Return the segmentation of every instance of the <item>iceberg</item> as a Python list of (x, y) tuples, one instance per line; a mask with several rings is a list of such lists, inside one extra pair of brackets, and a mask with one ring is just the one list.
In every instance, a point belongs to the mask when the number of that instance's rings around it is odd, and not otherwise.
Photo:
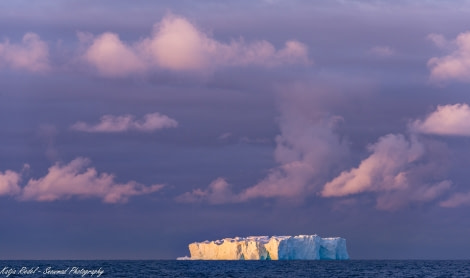
[(349, 257), (346, 246), (346, 240), (340, 237), (322, 238), (317, 235), (300, 235), (298, 236), (255, 236), (228, 238), (212, 241), (196, 242), (189, 244), (190, 260), (347, 260)]

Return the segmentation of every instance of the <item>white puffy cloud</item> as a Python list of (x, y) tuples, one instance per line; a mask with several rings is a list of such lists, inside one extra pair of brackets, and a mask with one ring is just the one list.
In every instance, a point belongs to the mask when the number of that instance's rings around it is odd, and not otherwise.
[(8, 40), (7, 40), (0, 44), (0, 67), (3, 66), (18, 70), (24, 70), (34, 72), (44, 72), (50, 69), (49, 60), (49, 52), (48, 45), (40, 39), (39, 35), (32, 33), (26, 33), (23, 37), (21, 43), (12, 43)]
[(455, 40), (451, 42), (447, 42), (444, 37), (436, 34), (431, 34), (430, 38), (434, 43), (440, 47), (452, 48), (451, 53), (442, 57), (433, 57), (428, 62), (428, 66), (431, 70), (430, 79), (436, 81), (456, 80), (464, 82), (470, 82), (470, 32), (465, 32), (459, 34)]
[[(154, 68), (175, 71), (200, 71), (212, 70), (219, 67), (234, 66), (244, 66), (253, 65), (265, 67), (271, 67), (286, 64), (310, 64), (307, 46), (293, 39), (286, 42), (284, 48), (278, 50), (270, 43), (264, 40), (247, 43), (242, 38), (228, 43), (219, 42), (200, 30), (185, 18), (171, 14), (164, 17), (159, 23), (155, 24), (153, 33), (148, 37), (130, 45), (121, 41), (117, 34), (105, 33), (93, 39), (83, 57), (85, 61), (96, 67), (99, 73), (105, 76), (125, 76), (150, 70)], [(90, 37), (80, 33), (79, 39), (83, 42), (89, 41)]]
[(426, 116), (424, 120), (416, 120), (410, 124), (410, 129), (414, 132), (426, 134), (432, 134), (454, 136), (470, 136), (470, 106), (464, 103), (460, 104), (448, 105), (439, 105), (435, 111)]
[(106, 115), (102, 116), (99, 123), (92, 125), (82, 122), (78, 122), (72, 125), (71, 129), (78, 131), (94, 133), (111, 133), (124, 132), (134, 130), (144, 132), (150, 132), (165, 128), (177, 127), (178, 123), (177, 121), (165, 115), (158, 113), (145, 114), (142, 119), (136, 121), (135, 116), (129, 114), (120, 116)]
[(56, 164), (50, 167), (47, 174), (43, 177), (38, 179), (30, 179), (21, 192), (20, 200), (52, 201), (74, 197), (81, 197), (85, 198), (94, 197), (102, 198), (105, 203), (113, 203), (126, 202), (130, 196), (148, 194), (160, 190), (164, 185), (159, 185), (145, 186), (136, 182), (132, 181), (122, 184), (114, 181), (114, 175), (106, 173), (98, 173), (96, 169), (91, 167), (87, 168), (89, 160), (82, 158), (78, 158), (65, 165), (60, 164)]

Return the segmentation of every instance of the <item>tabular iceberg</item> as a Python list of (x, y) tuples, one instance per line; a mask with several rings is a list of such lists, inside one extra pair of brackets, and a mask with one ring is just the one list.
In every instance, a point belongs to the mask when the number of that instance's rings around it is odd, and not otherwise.
[(317, 235), (300, 235), (298, 236), (257, 236), (229, 238), (213, 241), (196, 242), (189, 244), (189, 248), (191, 256), (190, 260), (345, 260), (349, 258), (346, 246), (346, 240), (340, 237), (328, 238), (322, 238)]

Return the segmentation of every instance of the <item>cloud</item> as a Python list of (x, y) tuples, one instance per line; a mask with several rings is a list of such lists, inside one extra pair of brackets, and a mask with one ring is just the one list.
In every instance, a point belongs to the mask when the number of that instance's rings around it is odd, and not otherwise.
[(6, 66), (16, 70), (24, 70), (34, 72), (45, 72), (50, 69), (49, 60), (49, 50), (47, 44), (40, 39), (39, 35), (32, 33), (26, 33), (23, 37), (21, 43), (15, 44), (7, 40), (0, 44), (0, 66)]
[(443, 207), (449, 208), (453, 208), (461, 206), (470, 205), (470, 192), (465, 192), (467, 193), (456, 193), (446, 200), (440, 202), (440, 206)]
[(152, 57), (154, 62), (161, 68), (173, 70), (197, 70), (206, 69), (214, 67), (255, 65), (268, 67), (284, 64), (295, 64), (299, 63), (304, 64), (309, 63), (307, 47), (303, 44), (297, 41), (287, 41), (283, 49), (278, 50), (270, 43), (264, 40), (247, 43), (242, 39), (232, 41), (229, 45), (215, 40), (199, 30), (185, 18), (173, 15), (167, 15), (162, 21), (154, 26), (154, 32), (153, 36), (144, 40), (140, 45), (146, 54)]
[(154, 26), (154, 31), (153, 35), (142, 42), (141, 46), (145, 53), (150, 56), (154, 63), (160, 67), (165, 69), (176, 70), (196, 70), (205, 68), (209, 65), (210, 53), (218, 47), (217, 42), (211, 39), (205, 34), (201, 32), (185, 18), (172, 15), (167, 15), (162, 21)]
[(165, 115), (158, 113), (152, 113), (150, 114), (146, 114), (141, 120), (135, 120), (135, 116), (129, 114), (120, 116), (107, 115), (101, 116), (99, 124), (92, 125), (82, 122), (77, 122), (71, 126), (71, 130), (94, 133), (111, 133), (124, 132), (132, 130), (144, 132), (150, 132), (165, 128), (177, 127), (179, 125), (177, 121)]
[[(178, 200), (183, 201), (202, 202), (206, 201), (214, 203), (213, 199), (216, 192), (224, 198), (217, 198), (218, 202), (243, 202), (258, 198), (284, 198), (296, 200), (315, 193), (327, 180), (331, 169), (336, 167), (349, 152), (346, 141), (341, 140), (334, 131), (341, 118), (319, 112), (310, 105), (304, 105), (303, 109), (296, 105), (300, 102), (305, 103), (305, 99), (312, 96), (310, 91), (294, 92), (283, 94), (281, 101), (281, 116), (279, 122), (281, 133), (275, 138), (276, 146), (274, 153), (274, 157), (279, 166), (272, 168), (262, 180), (255, 184), (238, 192), (234, 192), (224, 179), (216, 179), (217, 183), (212, 183), (207, 190), (197, 189), (191, 192), (183, 194)], [(217, 190), (213, 185), (218, 184)]]
[(470, 106), (464, 103), (460, 104), (448, 105), (439, 105), (435, 111), (430, 114), (423, 120), (416, 120), (410, 124), (410, 129), (414, 132), (426, 134), (431, 134), (453, 136), (470, 136)]
[(447, 56), (439, 57), (434, 57), (429, 60), (427, 64), (431, 71), (430, 78), (434, 81), (439, 81), (456, 80), (464, 82), (470, 82), (470, 32), (465, 32), (459, 34), (455, 40), (449, 43), (441, 36), (434, 34), (430, 35), (435, 44), (441, 47), (446, 47), (447, 45), (451, 45), (453, 49)]
[(327, 181), (332, 170), (336, 169), (349, 154), (348, 142), (341, 139), (336, 130), (343, 121), (341, 117), (332, 115), (324, 111), (324, 95), (331, 96), (331, 92), (319, 87), (312, 91), (312, 88), (294, 85), (279, 94), (278, 100), (281, 115), (279, 119), (280, 134), (275, 137), (276, 147), (273, 154), (278, 166), (270, 169), (266, 176), (254, 185), (243, 190), (239, 195), (241, 200), (248, 200), (258, 198), (284, 198), (300, 200), (306, 196), (316, 193), (321, 186)]
[(409, 142), (401, 135), (395, 135), (391, 134), (380, 138), (377, 143), (368, 148), (373, 153), (367, 159), (363, 160), (357, 168), (342, 172), (339, 176), (326, 184), (321, 194), (325, 197), (344, 196), (369, 191), (391, 190), (396, 189), (405, 188), (409, 185), (406, 176), (406, 166), (415, 161), (423, 155), (424, 147), (415, 139)]
[(219, 191), (217, 203), (225, 203), (243, 202), (264, 198), (273, 198), (297, 201), (309, 196), (316, 196), (320, 198), (335, 198), (340, 202), (345, 199), (353, 200), (357, 203), (373, 199), (378, 210), (396, 210), (406, 207), (440, 202), (446, 195), (453, 191), (453, 181), (448, 178), (449, 160), (451, 153), (445, 143), (413, 132), (409, 134), (390, 134), (380, 137), (375, 143), (368, 146), (369, 155), (364, 159), (359, 160), (355, 166), (351, 167), (352, 157), (349, 148), (349, 142), (342, 137), (340, 131), (345, 131), (340, 127), (346, 119), (323, 112), (326, 97), (328, 97), (328, 105), (332, 105), (331, 98), (333, 91), (320, 89), (314, 93), (302, 87), (293, 86), (287, 93), (281, 93), (278, 101), (281, 113), (279, 120), (280, 133), (276, 138), (276, 147), (274, 151), (274, 159), (279, 165), (270, 169), (265, 177), (250, 186), (239, 189), (231, 187), (225, 179), (218, 179), (221, 185), (217, 190), (211, 185), (205, 189), (197, 189), (179, 196), (179, 201), (215, 203), (213, 196)]
[(191, 192), (187, 192), (177, 197), (176, 200), (180, 202), (190, 203), (201, 202), (207, 202), (211, 204), (220, 204), (234, 202), (238, 202), (238, 197), (233, 194), (231, 190), (231, 187), (224, 178), (219, 177), (210, 184), (206, 190), (196, 189)]
[(435, 163), (437, 157), (432, 157), (435, 150), (413, 136), (408, 140), (402, 134), (390, 134), (379, 138), (377, 143), (370, 146), (369, 150), (372, 154), (361, 162), (358, 167), (343, 172), (338, 176), (326, 184), (321, 192), (322, 197), (340, 197), (373, 191), (377, 196), (377, 209), (394, 210), (400, 208), (409, 203), (418, 202), (428, 202), (436, 199), (449, 190), (452, 184), (450, 180), (438, 180), (437, 173), (442, 171), (443, 163)]
[[(130, 45), (121, 41), (116, 33), (105, 33), (93, 39), (91, 44), (83, 56), (85, 61), (97, 68), (101, 75), (118, 77), (148, 71), (152, 69), (162, 69), (174, 71), (204, 71), (226, 66), (247, 66), (252, 65), (264, 67), (273, 67), (288, 64), (310, 64), (307, 46), (300, 42), (291, 39), (285, 43), (284, 48), (278, 50), (270, 43), (264, 40), (247, 43), (243, 38), (226, 43), (220, 42), (201, 31), (184, 17), (169, 14), (154, 26), (154, 31), (150, 36)], [(84, 33), (79, 33), (79, 41), (86, 42), (90, 40), (89, 36)]]
[[(146, 65), (130, 46), (128, 46), (120, 40), (118, 35), (113, 33), (107, 32), (94, 39), (91, 45), (83, 56), (84, 60), (97, 68), (98, 72), (104, 76), (113, 77), (120, 77), (135, 73), (139, 73), (145, 71)], [(80, 40), (83, 41), (83, 33), (80, 33)]]
[(272, 142), (273, 140), (269, 138), (252, 138), (245, 136), (244, 136), (239, 139), (239, 142), (249, 144), (267, 144)]
[(408, 205), (419, 203), (422, 203), (434, 201), (441, 197), (451, 189), (452, 185), (452, 181), (448, 180), (443, 181), (430, 184), (418, 184), (414, 185), (406, 190), (399, 190), (383, 192), (379, 192), (377, 196), (377, 202), (376, 207), (381, 210), (394, 211), (402, 208)]
[(45, 154), (48, 159), (52, 161), (56, 161), (59, 160), (59, 152), (55, 146), (55, 139), (59, 133), (57, 129), (54, 125), (48, 124), (43, 124), (38, 127), (37, 135), (45, 145), (46, 149)]
[(90, 161), (84, 158), (76, 158), (66, 165), (57, 163), (49, 168), (47, 174), (43, 177), (37, 179), (31, 178), (23, 187), (19, 185), (25, 172), (29, 169), (29, 165), (25, 165), (23, 171), (19, 172), (8, 170), (0, 173), (0, 195), (11, 195), (20, 200), (53, 201), (75, 197), (88, 198), (95, 197), (102, 198), (105, 203), (120, 203), (127, 202), (129, 197), (139, 195), (147, 194), (155, 192), (163, 188), (163, 185), (156, 184), (149, 186), (145, 186), (134, 181), (132, 181), (122, 184), (114, 181), (114, 175), (106, 173), (98, 173), (96, 169), (88, 166)]
[(439, 34), (432, 33), (427, 36), (427, 38), (433, 42), (438, 48), (445, 48), (449, 47), (449, 43), (443, 35)]
[(370, 49), (370, 51), (371, 53), (377, 56), (382, 57), (389, 57), (394, 55), (395, 53), (395, 52), (391, 47), (387, 46), (375, 46)]
[(276, 137), (275, 159), (280, 164), (278, 167), (271, 169), (267, 176), (257, 184), (244, 190), (240, 195), (241, 200), (245, 200), (262, 197), (266, 198), (275, 197), (280, 197), (295, 198), (307, 194), (312, 193), (319, 184), (325, 174), (328, 173), (332, 166), (345, 155), (348, 151), (346, 143), (340, 140), (338, 136), (333, 132), (336, 118), (332, 117), (321, 119), (313, 123), (309, 123), (303, 116), (292, 111), (285, 111), (282, 119), (280, 123), (281, 134)]
[(19, 183), (21, 179), (21, 175), (19, 173), (9, 170), (4, 171), (6, 172), (0, 172), (0, 195), (15, 195), (19, 193), (20, 193), (21, 189), (19, 185)]
[(102, 198), (105, 203), (113, 203), (126, 202), (130, 196), (148, 194), (160, 190), (164, 185), (159, 185), (145, 186), (133, 181), (123, 184), (114, 182), (114, 175), (106, 173), (98, 173), (96, 169), (91, 167), (87, 168), (90, 160), (83, 158), (78, 158), (64, 165), (58, 163), (49, 168), (47, 173), (44, 177), (37, 179), (30, 179), (23, 189), (19, 198), (22, 200), (53, 201), (61, 199), (68, 199), (72, 197), (95, 197)]
[(225, 133), (224, 133), (217, 137), (217, 139), (221, 140), (225, 140), (230, 138), (231, 136), (232, 138), (232, 133), (228, 132), (227, 132)]
[[(278, 167), (271, 169), (267, 176), (258, 183), (238, 193), (234, 193), (230, 186), (225, 179), (219, 178), (212, 182), (206, 190), (196, 189), (180, 196), (176, 199), (181, 202), (206, 202), (212, 204), (242, 202), (258, 198), (273, 198), (296, 199), (311, 195), (318, 194), (322, 197), (349, 197), (360, 193), (371, 192), (376, 194), (376, 208), (383, 210), (395, 210), (412, 203), (421, 203), (434, 201), (442, 196), (451, 189), (452, 184), (451, 180), (440, 180), (439, 172), (443, 172), (443, 159), (437, 158), (439, 151), (433, 150), (432, 144), (426, 145), (414, 137), (409, 140), (402, 135), (390, 134), (380, 138), (377, 143), (368, 147), (372, 154), (361, 162), (359, 166), (350, 170), (341, 172), (338, 176), (329, 182), (323, 183), (326, 173), (330, 172), (335, 163), (348, 152), (345, 146), (331, 130), (331, 126), (315, 126), (316, 130), (308, 136), (298, 136), (285, 132), (277, 137), (276, 160), (281, 163)], [(283, 142), (283, 136), (287, 136), (287, 140)]]

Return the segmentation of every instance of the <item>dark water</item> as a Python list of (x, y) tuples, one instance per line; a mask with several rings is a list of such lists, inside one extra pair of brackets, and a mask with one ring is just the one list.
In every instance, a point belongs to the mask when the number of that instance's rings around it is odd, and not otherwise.
[(0, 277), (24, 277), (28, 278), (39, 277), (123, 277), (283, 277), (413, 277), (470, 277), (470, 261), (458, 261), (380, 260), (319, 261), (165, 261), (160, 261), (0, 261)]

